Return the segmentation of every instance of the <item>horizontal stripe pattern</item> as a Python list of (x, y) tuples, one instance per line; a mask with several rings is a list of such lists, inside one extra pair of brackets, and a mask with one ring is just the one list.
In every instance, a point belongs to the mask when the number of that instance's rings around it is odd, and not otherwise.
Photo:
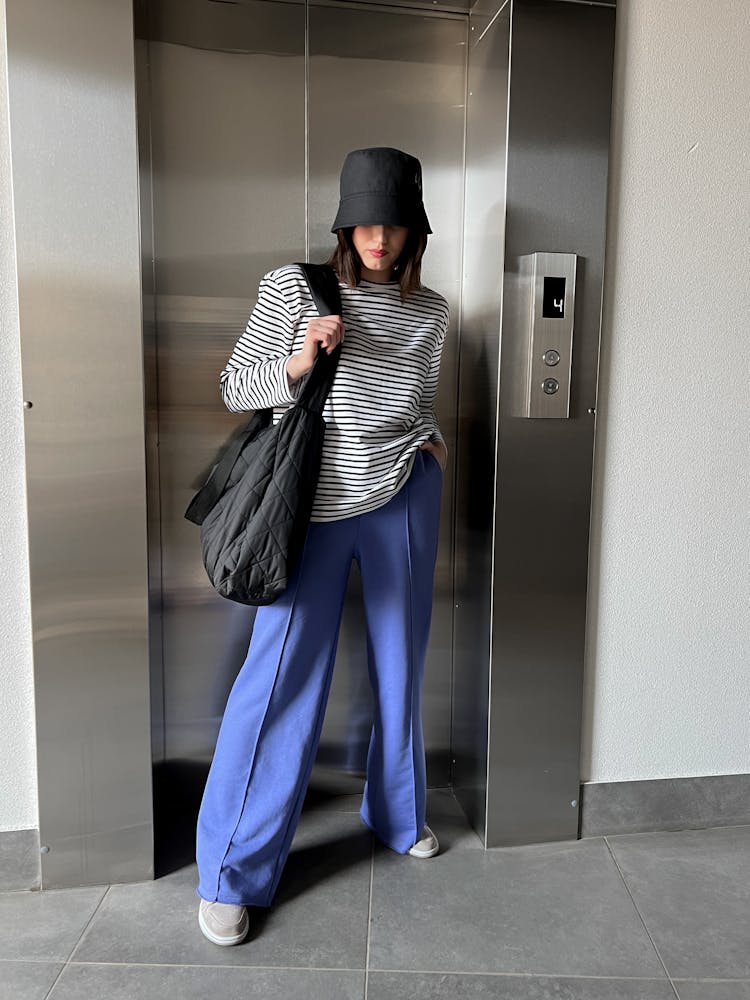
[[(340, 282), (344, 339), (335, 379), (323, 412), (327, 424), (318, 485), (311, 520), (329, 521), (364, 513), (385, 504), (407, 481), (419, 446), (428, 439), (444, 441), (434, 411), (442, 351), (449, 322), (449, 304), (444, 297), (426, 286), (401, 301), (398, 282), (381, 283), (363, 280), (353, 289)], [(290, 386), (285, 370), (289, 355), (302, 349), (309, 319), (318, 315), (302, 270), (292, 263), (268, 272), (260, 281), (257, 302), (220, 378), (220, 390), (227, 409), (238, 412), (272, 407), (274, 424), (298, 397), (304, 378)]]

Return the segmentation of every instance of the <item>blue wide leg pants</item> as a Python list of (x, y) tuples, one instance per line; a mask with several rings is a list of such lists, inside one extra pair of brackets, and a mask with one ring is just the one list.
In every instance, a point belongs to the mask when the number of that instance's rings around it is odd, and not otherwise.
[(425, 822), (426, 778), (421, 712), (421, 686), (431, 618), (433, 582), (437, 552), (442, 470), (431, 453), (418, 449), (408, 481), (388, 503), (367, 513), (331, 522), (311, 522), (301, 559), (284, 594), (273, 604), (259, 608), (246, 659), (229, 693), (198, 816), (196, 853), (199, 875), (197, 894), (208, 901), (270, 907), (292, 843), (315, 758), (329, 692), (351, 562), (356, 559), (360, 568), (367, 635), (368, 669), (374, 695), (374, 722), (367, 759), (367, 777), (360, 814), (379, 839), (395, 851), (404, 854), (418, 839)]

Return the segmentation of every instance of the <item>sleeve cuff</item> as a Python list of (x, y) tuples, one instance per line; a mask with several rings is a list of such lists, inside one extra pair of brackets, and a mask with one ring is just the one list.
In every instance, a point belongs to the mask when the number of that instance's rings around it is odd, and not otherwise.
[(296, 402), (299, 394), (301, 380), (297, 380), (294, 385), (290, 386), (286, 368), (288, 357), (279, 358), (275, 373), (275, 380), (279, 405), (290, 404)]

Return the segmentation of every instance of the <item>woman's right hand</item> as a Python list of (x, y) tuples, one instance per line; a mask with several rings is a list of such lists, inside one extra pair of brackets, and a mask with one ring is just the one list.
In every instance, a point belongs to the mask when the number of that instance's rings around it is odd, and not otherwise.
[(344, 324), (340, 315), (328, 315), (311, 319), (308, 324), (302, 349), (292, 354), (288, 360), (286, 369), (290, 381), (294, 382), (312, 369), (320, 344), (329, 355), (344, 339)]

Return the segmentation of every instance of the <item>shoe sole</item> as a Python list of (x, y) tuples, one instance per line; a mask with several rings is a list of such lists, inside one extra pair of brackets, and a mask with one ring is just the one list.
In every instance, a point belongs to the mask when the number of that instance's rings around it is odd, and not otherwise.
[(407, 853), (411, 856), (420, 859), (427, 859), (436, 856), (439, 852), (439, 846), (427, 851), (417, 851), (412, 848)]
[(198, 919), (200, 928), (204, 936), (213, 943), (220, 946), (229, 946), (241, 943), (247, 935), (249, 928), (249, 918), (246, 910), (243, 919), (243, 929), (231, 937), (220, 937), (214, 934), (207, 926), (204, 921), (202, 909), (199, 909)]

